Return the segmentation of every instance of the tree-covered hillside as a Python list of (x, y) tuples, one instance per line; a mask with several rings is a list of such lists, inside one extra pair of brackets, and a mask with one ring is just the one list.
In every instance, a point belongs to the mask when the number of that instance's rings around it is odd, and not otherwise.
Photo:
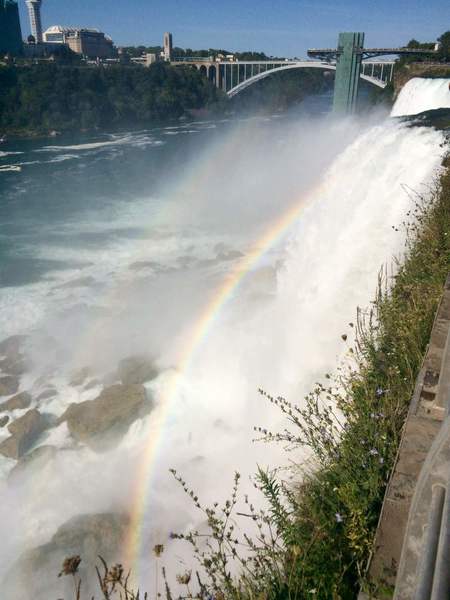
[(44, 134), (52, 130), (63, 131), (77, 131), (96, 128), (147, 126), (159, 121), (178, 118), (190, 110), (216, 106), (223, 95), (205, 78), (192, 69), (157, 63), (149, 68), (139, 67), (108, 66), (104, 68), (55, 64), (43, 64), (19, 67), (13, 66), (0, 66), (0, 133), (21, 134)]

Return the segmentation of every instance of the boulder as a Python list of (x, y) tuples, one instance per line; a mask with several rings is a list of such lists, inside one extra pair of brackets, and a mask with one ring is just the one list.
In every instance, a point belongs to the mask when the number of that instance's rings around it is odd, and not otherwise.
[(46, 389), (42, 392), (36, 397), (36, 401), (40, 401), (45, 400), (52, 398), (56, 396), (58, 392), (55, 388), (49, 388), (47, 389)]
[(21, 409), (25, 409), (29, 407), (32, 400), (32, 396), (27, 392), (22, 392), (12, 397), (8, 400), (0, 404), (0, 412), (11, 411)]
[(6, 357), (0, 361), (0, 370), (6, 374), (20, 376), (27, 372), (29, 365), (28, 361), (22, 356), (16, 357)]
[(15, 335), (10, 337), (3, 340), (0, 344), (0, 356), (6, 356), (11, 358), (15, 358), (20, 356), (23, 346), (28, 336), (22, 335)]
[(153, 362), (145, 356), (131, 356), (119, 361), (117, 372), (118, 379), (120, 379), (123, 384), (142, 384), (155, 378), (158, 374), (158, 370)]
[(78, 515), (62, 525), (48, 543), (27, 551), (18, 559), (2, 582), (2, 598), (29, 598), (35, 600), (47, 600), (51, 598), (73, 598), (73, 582), (71, 577), (56, 578), (66, 557), (79, 555), (82, 560), (78, 571), (83, 582), (82, 589), (84, 598), (99, 597), (99, 591), (94, 566), (99, 563), (98, 555), (104, 557), (110, 565), (122, 559), (121, 552), (125, 544), (129, 520), (126, 515), (110, 513)]
[(69, 384), (74, 387), (79, 386), (81, 386), (91, 375), (91, 371), (88, 367), (84, 367), (74, 372), (72, 375)]
[(55, 285), (54, 289), (69, 289), (81, 287), (85, 287), (90, 286), (96, 283), (95, 279), (91, 276), (84, 276), (56, 286)]
[(4, 416), (0, 418), (0, 428), (2, 428), (4, 427), (8, 424), (9, 420), (9, 416)]
[(131, 423), (148, 413), (152, 407), (152, 403), (147, 398), (145, 388), (141, 385), (126, 385), (116, 384), (104, 389), (96, 399), (75, 404), (71, 404), (60, 418), (59, 423), (66, 421), (69, 430), (72, 436), (76, 441), (86, 444), (92, 449), (98, 451), (104, 451), (114, 446), (126, 432)]
[(37, 439), (47, 426), (47, 421), (36, 409), (32, 409), (19, 418), (12, 422), (8, 426), (8, 430), (12, 435), (0, 444), (0, 454), (8, 458), (17, 459), (24, 455)]
[(19, 378), (13, 375), (7, 375), (0, 378), (0, 396), (8, 396), (14, 394), (18, 391), (20, 383)]
[(10, 481), (24, 475), (31, 467), (37, 471), (41, 471), (46, 464), (56, 456), (57, 450), (54, 446), (48, 445), (44, 445), (35, 449), (29, 453), (21, 457), (10, 472), (8, 478)]

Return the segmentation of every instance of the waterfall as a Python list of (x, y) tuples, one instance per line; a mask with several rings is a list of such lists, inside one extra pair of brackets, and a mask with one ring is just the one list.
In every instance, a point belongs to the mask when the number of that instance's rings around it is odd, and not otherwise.
[(442, 108), (450, 108), (450, 78), (438, 78), (434, 79), (428, 78), (413, 78), (407, 82), (401, 91), (390, 115), (395, 117), (411, 115), (415, 115), (425, 111)]

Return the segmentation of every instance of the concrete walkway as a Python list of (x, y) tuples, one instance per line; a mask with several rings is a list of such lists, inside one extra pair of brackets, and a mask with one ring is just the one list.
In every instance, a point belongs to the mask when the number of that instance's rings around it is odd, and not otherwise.
[(368, 579), (376, 590), (375, 595), (360, 594), (360, 599), (373, 598), (380, 600), (393, 597), (396, 585), (395, 600), (413, 600), (417, 583), (417, 573), (421, 564), (421, 556), (426, 550), (426, 534), (431, 526), (429, 509), (433, 501), (438, 502), (432, 494), (433, 487), (438, 483), (445, 486), (446, 473), (450, 471), (450, 452), (448, 436), (446, 432), (450, 419), (446, 419), (450, 389), (450, 274), (446, 282), (443, 295), (435, 320), (428, 349), (419, 375), (406, 422), (394, 469), (387, 489), (376, 535), (373, 554), (369, 568)]

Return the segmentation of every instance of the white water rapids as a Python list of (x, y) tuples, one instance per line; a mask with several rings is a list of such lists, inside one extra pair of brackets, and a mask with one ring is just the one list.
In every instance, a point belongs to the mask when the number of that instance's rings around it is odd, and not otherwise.
[[(77, 514), (129, 509), (134, 502), (135, 476), (149, 441), (161, 438), (149, 469), (147, 509), (142, 527), (145, 550), (141, 570), (147, 570), (151, 546), (159, 542), (168, 547), (165, 558), (174, 571), (181, 551), (178, 543), (169, 543), (169, 534), (198, 524), (199, 516), (167, 473), (170, 466), (178, 469), (206, 504), (226, 498), (235, 468), (244, 475), (243, 490), (248, 491), (247, 477), (255, 472), (256, 464), (279, 465), (287, 460), (281, 449), (251, 442), (254, 424), (273, 430), (285, 426), (282, 417), (256, 393), (258, 386), (299, 403), (317, 379), (334, 369), (347, 348), (340, 336), (355, 317), (356, 306), (368, 307), (375, 291), (379, 269), (403, 251), (405, 237), (401, 224), (415, 201), (409, 190), (425, 194), (438, 173), (444, 152), (442, 132), (382, 118), (375, 124), (347, 121), (310, 126), (298, 122), (280, 143), (262, 144), (254, 124), (245, 127), (245, 137), (226, 137), (205, 170), (203, 163), (197, 167), (202, 176), (183, 184), (182, 207), (170, 214), (180, 236), (192, 233), (191, 252), (200, 262), (197, 271), (170, 272), (170, 287), (161, 276), (102, 298), (102, 308), (115, 314), (102, 320), (103, 329), (95, 339), (73, 328), (69, 345), (77, 348), (89, 338), (90, 347), (85, 355), (111, 356), (111, 348), (141, 349), (158, 341), (161, 374), (146, 386), (156, 403), (153, 413), (133, 424), (117, 449), (101, 455), (75, 445), (64, 425), (45, 433), (39, 443), (59, 447), (58, 457), (18, 486), (0, 484), (1, 576), (23, 550), (47, 542), (61, 524)], [(254, 267), (220, 311), (202, 343), (198, 345), (174, 395), (168, 398), (164, 392), (186, 330), (201, 315), (228, 270), (235, 268), (237, 263), (206, 264), (201, 253), (211, 243), (226, 239), (227, 247), (242, 252), (273, 224), (279, 212), (290, 210), (306, 194), (311, 200), (274, 247)], [(70, 387), (62, 372), (52, 382), (60, 391), (59, 396), (34, 407), (60, 415), (69, 403), (88, 399), (85, 393)], [(54, 333), (55, 319), (42, 308), (34, 328)], [(58, 596), (59, 584), (51, 573), (38, 599)], [(429, 93), (428, 86), (416, 87), (415, 107), (427, 104)], [(21, 291), (9, 287), (5, 302), (13, 295), (16, 303), (25, 302)], [(159, 249), (156, 244), (153, 253), (160, 251), (163, 263), (179, 247)], [(236, 165), (236, 138), (239, 146), (238, 178), (226, 178)], [(111, 259), (105, 250), (90, 277), (99, 276), (101, 261)], [(119, 249), (116, 260), (131, 260), (132, 253)], [(197, 278), (206, 278), (207, 267), (209, 280), (198, 294)], [(0, 463), (5, 475), (14, 463), (3, 458)], [(402, 113), (405, 100), (401, 96), (392, 114)], [(42, 291), (33, 289), (39, 302), (50, 302)], [(126, 337), (139, 319), (140, 334)], [(161, 433), (159, 416), (163, 413), (168, 413)], [(17, 418), (26, 412), (18, 410), (9, 416)], [(22, 384), (32, 385), (33, 373)], [(262, 220), (253, 231), (250, 222)], [(33, 581), (22, 581), (28, 590)], [(118, 303), (125, 311), (115, 313)], [(86, 328), (94, 323), (81, 320)]]
[(407, 82), (400, 92), (399, 96), (390, 115), (395, 117), (411, 115), (415, 115), (425, 111), (443, 108), (450, 108), (450, 78), (413, 78)]

